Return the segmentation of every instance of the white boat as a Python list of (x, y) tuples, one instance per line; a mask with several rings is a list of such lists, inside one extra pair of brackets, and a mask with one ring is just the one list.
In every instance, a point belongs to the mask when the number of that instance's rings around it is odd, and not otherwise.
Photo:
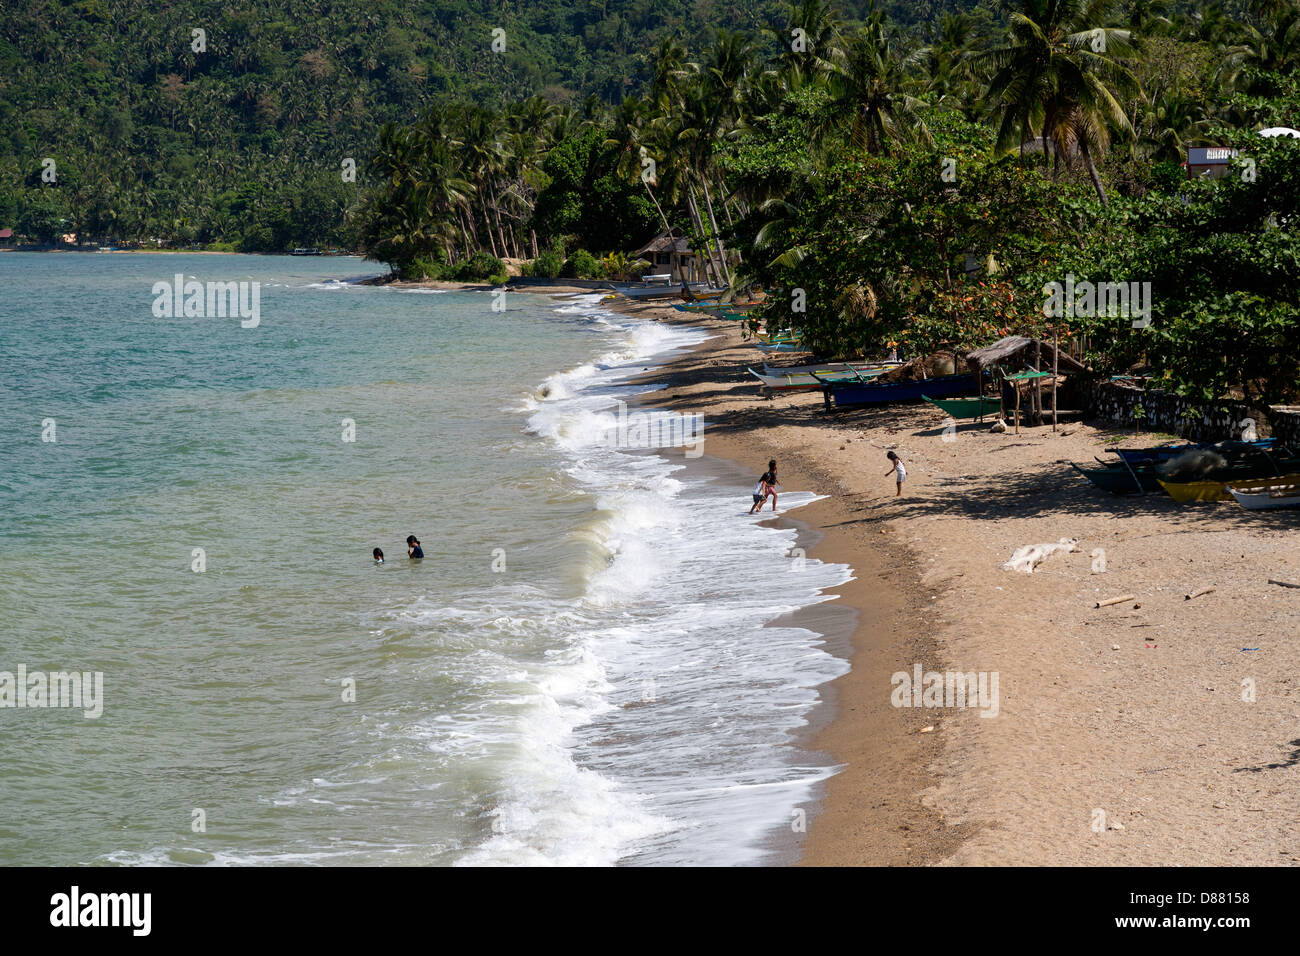
[[(624, 296), (633, 299), (651, 299), (679, 297), (681, 292), (681, 284), (648, 284), (639, 286), (626, 286), (616, 287), (615, 291)], [(711, 289), (704, 283), (694, 283), (689, 286), (692, 293), (697, 299), (704, 298), (716, 298), (721, 296), (725, 290), (717, 289)]]
[(1242, 507), (1251, 510), (1265, 510), (1300, 507), (1300, 485), (1295, 476), (1287, 476), (1285, 483), (1263, 486), (1257, 484), (1248, 490), (1239, 490), (1230, 486), (1226, 489)]
[(871, 379), (894, 367), (899, 363), (829, 363), (784, 368), (768, 366), (765, 362), (762, 374), (752, 368), (747, 370), (772, 391), (786, 391), (819, 390), (823, 385), (820, 379), (854, 381)]

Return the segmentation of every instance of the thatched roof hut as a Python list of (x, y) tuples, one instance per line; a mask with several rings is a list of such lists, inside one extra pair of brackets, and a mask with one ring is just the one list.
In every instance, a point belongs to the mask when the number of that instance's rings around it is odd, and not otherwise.
[(671, 274), (675, 281), (696, 281), (701, 278), (702, 267), (699, 258), (679, 229), (674, 228), (670, 231), (662, 231), (640, 248), (635, 251), (634, 255), (650, 263), (650, 272), (662, 274), (660, 270)]
[(1029, 368), (1040, 371), (1051, 371), (1057, 367), (1062, 374), (1085, 372), (1088, 368), (1063, 352), (1059, 352), (1052, 343), (1023, 336), (1008, 336), (967, 355), (967, 366), (971, 372), (978, 375), (985, 369), (995, 365), (1004, 367), (1009, 371)]

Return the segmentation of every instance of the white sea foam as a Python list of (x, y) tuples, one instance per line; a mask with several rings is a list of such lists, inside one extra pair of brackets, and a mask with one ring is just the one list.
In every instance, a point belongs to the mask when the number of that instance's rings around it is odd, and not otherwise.
[[(790, 740), (818, 699), (816, 687), (846, 671), (848, 664), (823, 650), (820, 635), (802, 628), (765, 626), (778, 616), (827, 599), (824, 592), (852, 578), (847, 566), (791, 560), (795, 531), (765, 527), (744, 518), (748, 491), (681, 474), (680, 451), (633, 455), (606, 447), (603, 437), (613, 423), (613, 405), (646, 390), (626, 384), (652, 360), (706, 338), (700, 331), (635, 321), (598, 310), (596, 297), (555, 311), (583, 316), (620, 337), (619, 345), (596, 360), (552, 376), (525, 403), (529, 433), (551, 442), (570, 456), (566, 474), (596, 499), (596, 509), (580, 533), (599, 554), (564, 636), (565, 653), (551, 656), (549, 673), (526, 678), (536, 692), (521, 719), (522, 740), (509, 794), (491, 811), (492, 833), (462, 863), (615, 862), (739, 864), (762, 860), (762, 837), (785, 823), (833, 768), (807, 764)], [(781, 507), (791, 510), (816, 499), (809, 493), (783, 493)]]

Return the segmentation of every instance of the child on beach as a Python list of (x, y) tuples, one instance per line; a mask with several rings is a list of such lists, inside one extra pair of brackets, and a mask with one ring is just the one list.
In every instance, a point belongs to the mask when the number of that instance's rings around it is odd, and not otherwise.
[(767, 495), (771, 497), (772, 501), (772, 509), (775, 513), (777, 506), (777, 488), (779, 487), (777, 477), (777, 464), (775, 460), (770, 460), (768, 464), (768, 469), (763, 477), (767, 480), (768, 486)]
[(903, 484), (907, 476), (906, 468), (900, 458), (892, 450), (887, 452), (887, 458), (895, 464), (885, 475), (896, 474), (897, 487), (896, 496), (901, 496), (901, 491)]
[[(749, 513), (751, 515), (760, 510), (766, 499), (771, 488), (769, 481), (769, 476), (766, 472), (759, 480), (753, 491), (753, 504)], [(775, 502), (772, 509), (775, 511)]]

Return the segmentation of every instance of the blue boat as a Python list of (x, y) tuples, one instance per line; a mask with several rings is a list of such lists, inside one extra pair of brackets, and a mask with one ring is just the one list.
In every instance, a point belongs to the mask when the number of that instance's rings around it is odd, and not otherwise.
[(1168, 444), (1146, 448), (1136, 449), (1113, 448), (1109, 450), (1129, 464), (1136, 464), (1144, 462), (1162, 462), (1170, 460), (1188, 451), (1208, 449), (1213, 450), (1225, 447), (1231, 450), (1243, 450), (1251, 448), (1269, 450), (1275, 447), (1276, 441), (1273, 437), (1249, 442), (1204, 443), (1194, 444), (1190, 443)]
[(827, 410), (837, 407), (841, 407), (921, 401), (923, 397), (934, 398), (944, 398), (975, 394), (977, 390), (977, 380), (969, 373), (931, 378), (910, 382), (872, 384), (868, 383), (836, 381), (822, 378), (814, 374), (822, 384), (824, 398)]

